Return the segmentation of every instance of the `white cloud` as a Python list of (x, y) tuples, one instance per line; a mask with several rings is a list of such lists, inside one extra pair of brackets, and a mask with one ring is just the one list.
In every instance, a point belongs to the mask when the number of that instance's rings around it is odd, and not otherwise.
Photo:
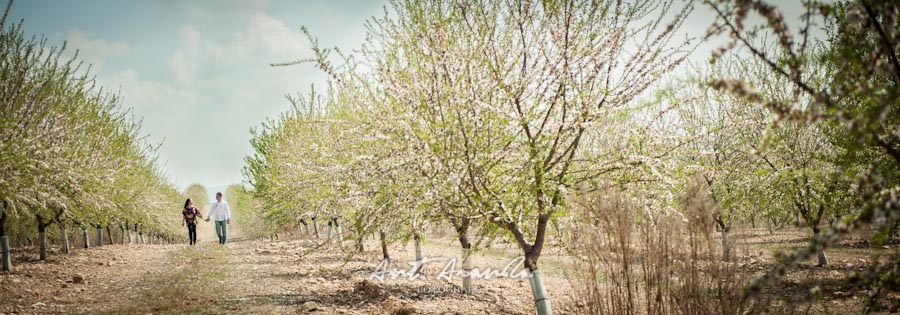
[(102, 67), (105, 60), (112, 57), (120, 57), (129, 55), (131, 52), (131, 48), (128, 44), (119, 42), (109, 42), (101, 38), (92, 39), (88, 33), (77, 29), (71, 29), (66, 36), (66, 41), (68, 49), (77, 50), (79, 59), (91, 64), (93, 69), (95, 69), (94, 73), (98, 73)]
[(181, 28), (178, 35), (182, 44), (168, 58), (168, 71), (154, 81), (140, 76), (139, 71), (127, 69), (109, 77), (107, 86), (121, 86), (126, 106), (133, 107), (136, 114), (144, 117), (143, 130), (151, 135), (150, 141), (164, 143), (159, 152), (162, 161), (167, 162), (168, 173), (182, 186), (198, 181), (212, 187), (240, 182), (244, 156), (251, 153), (249, 129), (289, 108), (283, 95), (307, 89), (312, 82), (322, 82), (325, 76), (316, 70), (300, 71), (296, 68), (272, 68), (269, 63), (310, 57), (308, 39), (301, 32), (290, 30), (284, 23), (261, 12), (255, 12), (244, 23), (236, 26), (236, 31), (220, 39), (204, 33), (205, 28), (186, 25)]
[(183, 85), (191, 85), (195, 82), (194, 77), (194, 73), (197, 67), (197, 65), (186, 57), (184, 51), (178, 50), (169, 60), (169, 66), (177, 82)]
[(184, 42), (188, 49), (197, 49), (199, 44), (199, 32), (193, 27), (189, 25), (185, 25), (180, 29), (179, 34), (183, 42)]
[[(142, 131), (149, 134), (148, 142), (155, 144), (163, 143), (159, 153), (162, 162), (166, 163), (165, 167), (170, 177), (179, 181), (187, 179), (196, 178), (206, 170), (200, 168), (204, 163), (209, 164), (209, 160), (204, 161), (199, 151), (204, 137), (203, 128), (195, 124), (197, 118), (193, 109), (197, 108), (202, 101), (202, 96), (188, 89), (184, 89), (170, 83), (142, 79), (135, 69), (126, 69), (103, 80), (119, 86), (124, 97), (124, 106), (133, 108), (135, 115), (142, 118)], [(192, 180), (188, 183), (179, 183), (184, 186), (198, 180)]]
[(111, 76), (107, 81), (114, 82), (121, 87), (126, 103), (137, 108), (139, 104), (142, 109), (162, 110), (175, 112), (186, 103), (191, 104), (198, 102), (199, 96), (186, 89), (179, 89), (167, 83), (149, 80), (141, 80), (137, 72), (133, 69), (129, 68)]
[(292, 30), (285, 26), (282, 22), (262, 13), (257, 13), (251, 18), (249, 29), (245, 32), (239, 35), (239, 40), (246, 41), (253, 45), (257, 45), (265, 50), (271, 57), (290, 58), (295, 58), (302, 55), (307, 55), (310, 51), (308, 42), (308, 38), (297, 30)]

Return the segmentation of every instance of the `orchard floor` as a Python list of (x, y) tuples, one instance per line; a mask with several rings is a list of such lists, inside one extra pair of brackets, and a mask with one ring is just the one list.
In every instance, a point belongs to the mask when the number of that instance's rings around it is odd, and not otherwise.
[[(364, 254), (348, 255), (354, 244), (345, 241), (346, 252), (335, 242), (325, 243), (299, 237), (286, 240), (250, 240), (240, 236), (240, 226), (231, 225), (228, 245), (220, 246), (214, 240), (214, 232), (208, 227), (200, 226), (201, 242), (197, 245), (107, 245), (75, 250), (67, 256), (52, 250), (49, 261), (38, 262), (35, 248), (21, 248), (14, 251), (14, 273), (0, 273), (0, 314), (331, 314), (532, 314), (533, 304), (528, 280), (518, 279), (494, 279), (477, 282), (474, 294), (461, 293), (461, 279), (457, 276), (449, 283), (436, 277), (445, 266), (444, 262), (432, 262), (424, 268), (428, 280), (385, 277), (384, 283), (370, 277), (380, 262), (381, 252), (377, 240), (367, 240)], [(412, 242), (390, 247), (394, 268), (408, 270), (406, 262), (414, 259)], [(566, 296), (569, 286), (564, 277), (556, 276), (551, 268), (546, 278), (549, 295)], [(428, 242), (424, 250), (433, 256), (456, 257), (459, 252), (450, 243)], [(509, 260), (487, 251), (473, 260), (476, 265), (502, 269)], [(565, 312), (565, 305), (553, 305), (557, 310)], [(84, 278), (83, 282), (74, 284), (73, 277)]]
[[(0, 314), (377, 314), (533, 314), (532, 296), (527, 280), (504, 278), (476, 281), (476, 292), (470, 295), (459, 292), (460, 279), (456, 277), (450, 282), (435, 277), (445, 266), (445, 262), (432, 262), (424, 270), (428, 280), (386, 279), (385, 283), (370, 278), (382, 256), (376, 240), (367, 239), (365, 253), (348, 256), (354, 244), (348, 241), (343, 244), (347, 251), (341, 250), (336, 243), (322, 243), (306, 238), (288, 238), (273, 241), (242, 238), (239, 225), (230, 226), (230, 242), (223, 247), (215, 243), (210, 223), (200, 228), (200, 245), (109, 245), (76, 250), (65, 256), (52, 250), (49, 262), (37, 262), (34, 248), (19, 248), (14, 253), (14, 273), (0, 273)], [(822, 269), (810, 261), (794, 269), (778, 287), (767, 290), (772, 296), (792, 296), (815, 285), (821, 285), (824, 302), (813, 308), (814, 313), (857, 314), (868, 288), (835, 289), (851, 272), (863, 269), (872, 254), (897, 254), (899, 245), (869, 246), (861, 236), (846, 241), (828, 252), (832, 263)], [(744, 269), (752, 273), (762, 273), (773, 262), (773, 252), (805, 245), (804, 230), (782, 230), (771, 236), (761, 229), (740, 231), (733, 236), (739, 244)], [(551, 251), (541, 258), (549, 295), (553, 298), (553, 309), (560, 314), (576, 314), (565, 258)], [(512, 245), (500, 243), (476, 255), (473, 265), (501, 269), (517, 253)], [(436, 237), (424, 246), (428, 257), (457, 257), (460, 253), (450, 237)], [(411, 242), (389, 247), (396, 268), (408, 269), (414, 254)], [(892, 293), (887, 296), (888, 304), (900, 306), (900, 296)]]

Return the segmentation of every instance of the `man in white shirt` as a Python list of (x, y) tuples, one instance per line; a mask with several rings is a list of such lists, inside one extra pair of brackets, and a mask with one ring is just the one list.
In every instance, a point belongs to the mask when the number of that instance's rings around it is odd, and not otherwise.
[(208, 222), (211, 218), (215, 220), (215, 224), (216, 232), (218, 236), (220, 244), (224, 245), (226, 241), (227, 231), (227, 224), (230, 224), (231, 213), (229, 204), (225, 201), (222, 200), (222, 192), (216, 192), (216, 202), (211, 205), (209, 212), (205, 220)]

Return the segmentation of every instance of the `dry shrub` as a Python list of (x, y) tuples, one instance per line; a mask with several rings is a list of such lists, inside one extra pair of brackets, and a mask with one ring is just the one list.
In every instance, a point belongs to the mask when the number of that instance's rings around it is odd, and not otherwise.
[(393, 296), (391, 296), (381, 305), (386, 314), (397, 315), (409, 315), (416, 314), (418, 310), (414, 305), (406, 301), (400, 299)]
[(375, 283), (371, 281), (367, 280), (361, 280), (363, 281), (356, 282), (354, 286), (353, 294), (357, 296), (365, 299), (376, 300), (382, 300), (389, 295), (382, 287)]
[(578, 243), (579, 258), (576, 267), (579, 276), (574, 281), (576, 303), (581, 309), (578, 313), (593, 314), (746, 314), (759, 313), (769, 304), (758, 300), (743, 300), (741, 294), (743, 286), (750, 280), (751, 275), (739, 269), (734, 256), (723, 257), (719, 238), (713, 238), (715, 205), (700, 185), (692, 185), (682, 197), (682, 213), (652, 213), (618, 193), (598, 193), (582, 194), (576, 205), (581, 217), (579, 229), (582, 238)]

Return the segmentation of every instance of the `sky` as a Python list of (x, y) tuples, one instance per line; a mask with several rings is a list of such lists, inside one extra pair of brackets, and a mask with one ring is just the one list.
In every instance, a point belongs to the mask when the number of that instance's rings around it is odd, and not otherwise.
[[(25, 33), (46, 37), (53, 46), (65, 43), (70, 54), (77, 50), (80, 59), (91, 64), (91, 71), (103, 87), (120, 92), (125, 104), (142, 122), (142, 130), (150, 143), (161, 144), (158, 153), (166, 173), (180, 189), (196, 182), (205, 185), (211, 194), (243, 180), (241, 172), (244, 157), (252, 154), (250, 129), (291, 108), (284, 95), (308, 91), (311, 85), (323, 86), (326, 78), (322, 72), (311, 65), (273, 67), (269, 64), (311, 57), (309, 40), (299, 30), (305, 25), (324, 47), (338, 47), (347, 50), (360, 46), (365, 38), (365, 21), (373, 16), (381, 16), (388, 1), (290, 0), (283, 1), (251, 0), (141, 0), (19, 0), (14, 3), (10, 15), (12, 21), (22, 20)], [(683, 26), (682, 31), (693, 36), (701, 36), (713, 21), (711, 12), (700, 7)], [(692, 60), (701, 61), (709, 56), (710, 45), (705, 45), (693, 53)], [(789, 1), (785, 16), (799, 16), (800, 1)]]
[(325, 75), (311, 65), (272, 68), (269, 64), (311, 57), (309, 39), (299, 31), (301, 26), (307, 26), (322, 46), (358, 47), (364, 39), (364, 23), (370, 16), (383, 14), (383, 3), (378, 1), (207, 1), (22, 0), (14, 2), (10, 15), (12, 21), (22, 20), (25, 33), (45, 36), (53, 46), (66, 42), (68, 52), (78, 51), (79, 58), (91, 64), (91, 71), (105, 88), (117, 91), (124, 97), (124, 106), (132, 108), (135, 116), (142, 120), (142, 130), (150, 143), (162, 143), (158, 153), (166, 173), (178, 187), (183, 188), (193, 183), (201, 183), (213, 191), (242, 181), (243, 158), (252, 153), (249, 130), (290, 107), (285, 95), (308, 90), (311, 84), (324, 85)]

